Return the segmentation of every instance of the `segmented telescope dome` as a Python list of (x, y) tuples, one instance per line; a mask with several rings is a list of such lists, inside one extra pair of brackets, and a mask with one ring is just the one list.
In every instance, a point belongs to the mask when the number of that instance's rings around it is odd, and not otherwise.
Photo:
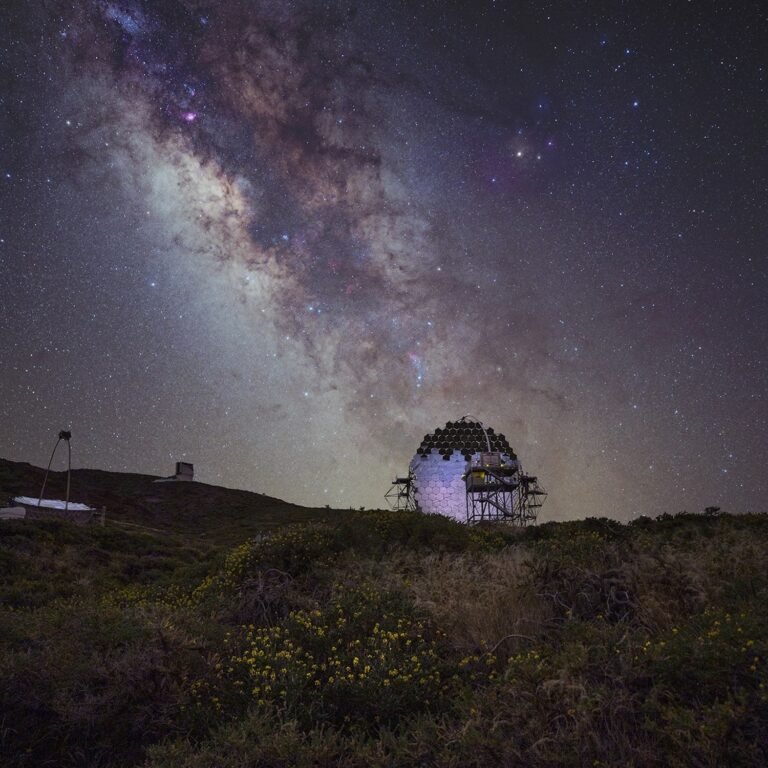
[(469, 421), (449, 421), (443, 428), (437, 427), (434, 432), (426, 434), (417, 451), (417, 456), (427, 456), (435, 452), (447, 460), (456, 452), (468, 459), (475, 454), (488, 451), (498, 452), (505, 454), (514, 459), (516, 456), (506, 439), (505, 435), (496, 433), (492, 427), (484, 430), (480, 423)]
[(466, 488), (463, 477), (471, 458), (488, 451), (500, 453), (505, 464), (517, 464), (517, 457), (504, 435), (488, 427), (484, 428), (479, 422), (463, 420), (450, 421), (425, 436), (410, 464), (413, 480), (414, 497), (419, 511), (431, 514), (442, 514), (461, 521), (466, 521)]

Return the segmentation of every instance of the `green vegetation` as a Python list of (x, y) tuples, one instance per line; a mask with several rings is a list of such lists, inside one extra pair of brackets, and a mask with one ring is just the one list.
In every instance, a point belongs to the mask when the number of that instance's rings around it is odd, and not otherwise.
[(196, 768), (248, 766), (761, 766), (768, 763), (768, 516), (684, 515), (639, 520), (630, 525), (594, 519), (516, 530), (503, 527), (468, 528), (441, 518), (402, 513), (316, 513), (314, 521), (277, 527), (271, 518), (263, 532), (231, 549), (231, 535), (164, 534), (115, 526), (80, 528), (52, 521), (0, 523), (0, 764), (11, 766), (145, 766), (149, 768)]

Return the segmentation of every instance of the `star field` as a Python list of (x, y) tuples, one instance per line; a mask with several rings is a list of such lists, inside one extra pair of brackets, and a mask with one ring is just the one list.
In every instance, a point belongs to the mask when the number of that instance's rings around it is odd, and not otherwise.
[(603, 515), (621, 518), (715, 505), (734, 512), (768, 508), (768, 344), (766, 61), (768, 19), (759, 3), (601, 4), (270, 2), (173, 0), (11, 3), (0, 9), (0, 456), (44, 465), (58, 429), (72, 427), (74, 460), (81, 466), (167, 475), (176, 459), (194, 461), (198, 478), (312, 505), (379, 506), (392, 475), (403, 473), (423, 433), (470, 412), (506, 434), (527, 470), (537, 474), (550, 494), (542, 519)]

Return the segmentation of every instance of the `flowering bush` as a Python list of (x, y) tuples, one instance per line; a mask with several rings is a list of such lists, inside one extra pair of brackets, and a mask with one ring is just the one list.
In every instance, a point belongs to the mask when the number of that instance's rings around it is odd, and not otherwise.
[(338, 585), (331, 600), (322, 609), (292, 612), (282, 625), (270, 627), (245, 627), (226, 640), (232, 651), (219, 665), (222, 678), (230, 678), (243, 697), (261, 707), (275, 706), (305, 723), (331, 722), (337, 725), (353, 723), (367, 727), (392, 722), (408, 714), (426, 709), (443, 710), (450, 705), (450, 697), (458, 680), (469, 681), (472, 677), (465, 661), (457, 665), (441, 631), (416, 614), (401, 594), (381, 592), (370, 584), (351, 589)]

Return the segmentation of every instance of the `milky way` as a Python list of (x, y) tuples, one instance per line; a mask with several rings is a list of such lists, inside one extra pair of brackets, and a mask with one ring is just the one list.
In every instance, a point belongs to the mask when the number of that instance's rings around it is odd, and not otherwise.
[(80, 465), (163, 474), (175, 459), (194, 461), (199, 479), (270, 493), (299, 503), (380, 506), (391, 475), (403, 472), (425, 432), (470, 412), (506, 434), (527, 470), (537, 472), (549, 492), (549, 519), (594, 515), (624, 517), (716, 505), (736, 511), (765, 509), (768, 498), (765, 395), (768, 378), (766, 275), (765, 12), (745, 2), (738, 9), (570, 6), (568, 10), (503, 3), (449, 4), (155, 0), (81, 2), (11, 3), (3, 8), (0, 227), (2, 354), (0, 456), (42, 463), (59, 428), (72, 427), (75, 458)]

